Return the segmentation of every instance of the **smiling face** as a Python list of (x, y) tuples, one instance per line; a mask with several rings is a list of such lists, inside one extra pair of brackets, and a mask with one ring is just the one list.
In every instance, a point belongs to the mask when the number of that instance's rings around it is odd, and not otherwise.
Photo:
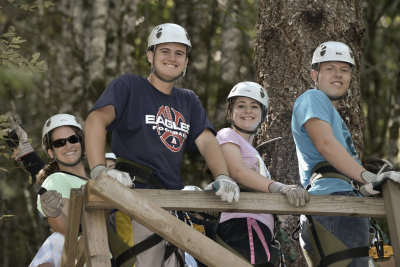
[(164, 43), (156, 46), (156, 50), (154, 54), (153, 51), (148, 51), (147, 55), (149, 63), (152, 64), (158, 74), (164, 79), (169, 80), (179, 76), (186, 67), (188, 62), (187, 53), (187, 48), (185, 45), (178, 43)]
[(259, 102), (251, 98), (245, 97), (237, 97), (234, 101), (231, 112), (230, 116), (235, 125), (245, 130), (254, 131), (257, 127), (261, 121), (261, 114), (262, 110)]
[(339, 97), (345, 94), (349, 86), (351, 78), (351, 68), (350, 64), (343, 62), (324, 62), (320, 64), (319, 73), (316, 69), (311, 71), (311, 76), (314, 81), (316, 81), (318, 89), (322, 91), (329, 97)]
[[(82, 153), (82, 149), (81, 142), (76, 142), (78, 143), (73, 144), (67, 141), (64, 146), (57, 148), (51, 145), (51, 149), (48, 149), (49, 156), (52, 158), (56, 157), (59, 160), (68, 164), (72, 164), (76, 162), (80, 159)], [(69, 126), (62, 126), (53, 130), (51, 134), (52, 134), (51, 138), (52, 142), (59, 139), (67, 138), (77, 133)]]

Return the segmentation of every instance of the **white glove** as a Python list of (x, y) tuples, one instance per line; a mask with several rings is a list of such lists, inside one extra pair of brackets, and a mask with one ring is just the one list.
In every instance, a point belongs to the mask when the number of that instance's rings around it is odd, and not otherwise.
[(364, 177), (369, 178), (375, 178), (375, 181), (367, 183), (367, 184), (361, 186), (360, 189), (360, 193), (361, 193), (365, 196), (371, 196), (379, 194), (381, 191), (382, 186), (385, 181), (389, 179), (397, 183), (400, 183), (400, 173), (395, 171), (391, 171), (382, 173), (373, 177), (374, 173), (364, 174), (369, 171), (364, 171), (362, 174), (363, 179), (365, 180)]
[(63, 199), (61, 194), (58, 192), (54, 190), (51, 190), (47, 191), (41, 195), (40, 196), (40, 201), (43, 212), (47, 217), (53, 217), (51, 218), (58, 217), (61, 213), (62, 209), (64, 205), (64, 199)]
[(95, 179), (101, 175), (106, 175), (113, 178), (114, 179), (123, 184), (126, 186), (131, 188), (133, 186), (133, 182), (129, 174), (115, 169), (109, 169), (104, 165), (100, 165), (102, 164), (96, 166), (91, 170), (90, 175), (92, 179)]
[[(27, 134), (22, 128), (20, 125), (22, 124), (20, 117), (17, 114), (13, 116), (11, 113), (7, 113), (8, 117), (7, 119), (10, 126), (11, 127), (6, 130), (8, 132), (9, 136), (10, 139), (13, 131), (14, 131), (17, 137), (19, 137), (13, 140), (9, 140), (9, 146), (13, 149), (13, 153), (12, 157), (16, 160), (18, 160), (23, 157), (33, 152), (34, 152), (34, 150), (30, 143), (29, 143)], [(16, 143), (14, 142), (18, 142), (18, 146), (14, 147), (12, 147), (11, 143)]]
[(373, 183), (369, 183), (361, 186), (359, 190), (362, 195), (367, 197), (376, 195), (380, 193), (380, 191), (374, 190), (374, 186)]
[(203, 191), (202, 189), (196, 186), (192, 185), (186, 185), (188, 186), (183, 186), (185, 187), (181, 190), (186, 191)]
[(208, 185), (203, 189), (206, 191), (216, 191), (216, 196), (221, 196), (221, 200), (224, 201), (232, 202), (234, 200), (235, 202), (239, 201), (240, 194), (240, 190), (236, 182), (228, 176), (223, 174), (217, 176), (216, 180)]
[(299, 186), (295, 185), (288, 185), (277, 182), (274, 182), (269, 185), (269, 191), (272, 193), (280, 193), (285, 195), (288, 199), (290, 204), (295, 206), (298, 207), (305, 206), (307, 201), (308, 203), (310, 198), (308, 191), (305, 189)]
[(394, 181), (395, 182), (400, 183), (400, 173), (395, 171), (391, 171), (380, 173), (382, 174), (377, 175), (368, 171), (363, 171), (361, 174), (362, 179), (367, 183), (380, 182), (382, 182), (388, 179), (390, 179)]

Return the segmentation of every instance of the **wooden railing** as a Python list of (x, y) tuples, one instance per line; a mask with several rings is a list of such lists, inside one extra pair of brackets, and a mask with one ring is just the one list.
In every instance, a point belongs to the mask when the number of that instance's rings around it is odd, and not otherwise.
[[(297, 208), (290, 205), (285, 197), (281, 194), (251, 193), (241, 193), (239, 202), (233, 203), (222, 202), (213, 192), (194, 192), (170, 190), (132, 190), (110, 178), (105, 176), (90, 181), (81, 189), (72, 189), (69, 210), (69, 225), (64, 247), (62, 262), (62, 266), (82, 266), (84, 262), (88, 266), (111, 266), (106, 227), (106, 210), (113, 209), (119, 209), (162, 237), (190, 254), (208, 266), (216, 266), (243, 267), (252, 265), (245, 261), (170, 214), (167, 210), (200, 211), (248, 212), (255, 213), (290, 214), (297, 215), (301, 214), (320, 215), (387, 218), (396, 263), (400, 265), (400, 211), (400, 185), (389, 181), (383, 186), (383, 198), (378, 197), (368, 198), (337, 196), (311, 196), (310, 202), (304, 207)], [(78, 233), (80, 222), (82, 226), (82, 235), (78, 242)]]

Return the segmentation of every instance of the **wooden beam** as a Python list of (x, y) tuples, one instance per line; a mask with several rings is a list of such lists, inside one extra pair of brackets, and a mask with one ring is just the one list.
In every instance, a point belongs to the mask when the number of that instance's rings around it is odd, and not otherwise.
[(124, 212), (133, 218), (138, 222), (190, 254), (208, 266), (213, 266), (218, 267), (222, 266), (241, 267), (251, 266), (250, 264), (216, 243), (207, 237), (170, 214), (170, 213), (142, 197), (137, 191), (131, 190), (108, 176), (100, 176), (94, 180), (90, 180), (85, 187), (89, 194), (95, 194), (109, 202), (116, 208)]
[(79, 240), (78, 243), (78, 251), (76, 259), (76, 263), (75, 267), (81, 267), (85, 265), (85, 243), (83, 235)]
[(382, 191), (385, 204), (385, 210), (390, 233), (390, 237), (393, 249), (395, 261), (395, 266), (400, 266), (400, 214), (399, 210), (400, 204), (400, 185), (388, 179), (383, 186), (383, 190)]
[(68, 224), (67, 233), (65, 237), (64, 247), (63, 249), (61, 265), (63, 267), (70, 267), (75, 266), (75, 261), (77, 253), (78, 243), (79, 227), (81, 219), (83, 199), (83, 191), (80, 189), (72, 189), (70, 195), (69, 205), (68, 210)]
[[(200, 211), (208, 211), (219, 212), (217, 211), (231, 212), (267, 213), (274, 214), (291, 214), (296, 215), (303, 214), (318, 215), (341, 216), (368, 217), (382, 218), (386, 216), (385, 211), (383, 198), (377, 197), (368, 197), (363, 198), (359, 197), (337, 196), (326, 195), (322, 196), (312, 195), (310, 201), (305, 207), (296, 208), (290, 205), (286, 197), (281, 194), (245, 192), (240, 193), (240, 201), (235, 203), (222, 202), (218, 196), (211, 192), (168, 190), (138, 189), (130, 191), (138, 192), (146, 199), (167, 210)], [(94, 195), (89, 195), (89, 199), (88, 208), (102, 208), (109, 209), (116, 208)]]
[[(106, 221), (105, 210), (101, 209), (86, 209), (86, 201), (84, 201), (82, 220), (82, 234), (84, 239), (85, 245), (86, 262), (86, 266), (91, 267), (111, 267), (110, 255), (109, 250), (107, 232), (106, 225)], [(85, 186), (85, 192), (87, 189)]]

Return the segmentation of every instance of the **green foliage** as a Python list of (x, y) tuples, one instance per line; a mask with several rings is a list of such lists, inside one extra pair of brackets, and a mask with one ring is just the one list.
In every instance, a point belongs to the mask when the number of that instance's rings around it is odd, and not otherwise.
[(0, 65), (7, 68), (15, 70), (16, 69), (35, 72), (40, 71), (46, 71), (46, 67), (44, 65), (45, 61), (38, 61), (40, 54), (39, 52), (34, 53), (29, 59), (23, 56), (19, 52), (20, 47), (21, 49), (21, 44), (27, 41), (18, 36), (12, 32), (8, 32), (0, 35)]

